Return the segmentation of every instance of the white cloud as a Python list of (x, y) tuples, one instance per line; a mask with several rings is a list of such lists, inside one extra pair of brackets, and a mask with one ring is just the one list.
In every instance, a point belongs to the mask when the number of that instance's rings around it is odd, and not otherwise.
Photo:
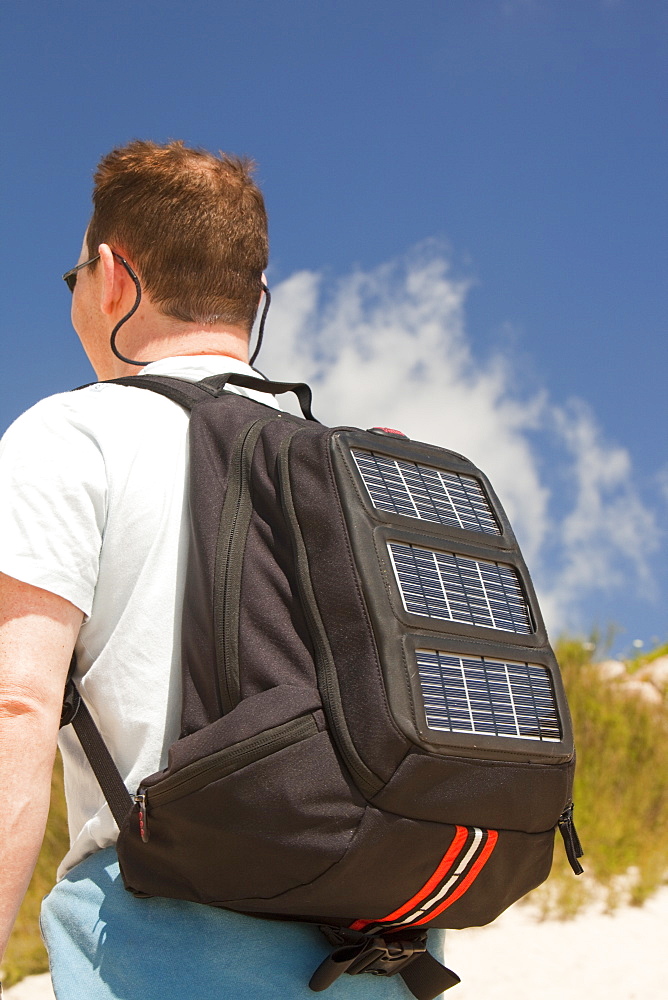
[(642, 502), (634, 486), (630, 456), (625, 449), (605, 442), (590, 410), (581, 400), (571, 400), (567, 405), (551, 407), (551, 415), (559, 441), (565, 453), (562, 463), (574, 489), (574, 498), (570, 508), (556, 524), (559, 550), (550, 568), (551, 581), (546, 588), (546, 599), (557, 620), (569, 621), (569, 606), (590, 592), (609, 592), (625, 588), (634, 589), (640, 596), (650, 600), (655, 597), (655, 585), (649, 566), (648, 556), (659, 547), (659, 532), (653, 514)]
[[(630, 582), (647, 591), (651, 585), (648, 557), (656, 544), (657, 531), (653, 518), (634, 490), (629, 456), (623, 449), (604, 443), (591, 413), (580, 401), (556, 406), (545, 392), (522, 396), (512, 366), (497, 354), (481, 362), (473, 357), (466, 332), (464, 310), (469, 283), (452, 275), (441, 246), (428, 242), (401, 261), (387, 264), (369, 272), (357, 271), (328, 287), (322, 274), (299, 272), (276, 286), (261, 367), (274, 378), (309, 381), (315, 392), (314, 413), (327, 424), (380, 425), (397, 427), (409, 435), (467, 454), (488, 475), (512, 522), (539, 590), (550, 629), (579, 626), (577, 608), (583, 597)], [(552, 485), (559, 477), (568, 486), (556, 493)], [(549, 466), (559, 474), (548, 477), (544, 470)]]

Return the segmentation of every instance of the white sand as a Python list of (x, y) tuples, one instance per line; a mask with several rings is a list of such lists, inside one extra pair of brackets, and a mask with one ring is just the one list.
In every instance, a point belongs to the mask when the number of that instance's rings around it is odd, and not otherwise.
[[(537, 922), (528, 907), (514, 906), (487, 928), (448, 932), (445, 961), (462, 979), (462, 983), (446, 995), (451, 1000), (668, 1000), (668, 888), (664, 888), (642, 908), (623, 908), (611, 916), (591, 911), (567, 922)], [(54, 1000), (48, 975), (28, 978), (5, 992), (6, 1000)]]
[(668, 888), (664, 888), (641, 908), (625, 907), (610, 916), (592, 910), (566, 922), (545, 921), (537, 924), (528, 907), (514, 906), (487, 928), (447, 932), (446, 963), (462, 978), (462, 983), (446, 995), (454, 1000), (668, 1000)]
[(12, 1000), (55, 1000), (54, 994), (51, 985), (50, 975), (46, 973), (42, 975), (29, 977), (3, 993), (3, 999)]

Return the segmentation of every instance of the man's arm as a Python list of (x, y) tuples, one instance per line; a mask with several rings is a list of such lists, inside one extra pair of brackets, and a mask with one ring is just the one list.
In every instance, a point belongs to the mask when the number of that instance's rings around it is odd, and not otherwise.
[(75, 642), (83, 617), (83, 613), (66, 599), (0, 574), (0, 801), (0, 958), (4, 952), (16, 915), (30, 880), (43, 838), (49, 806), (51, 774), (54, 760), (64, 686)]

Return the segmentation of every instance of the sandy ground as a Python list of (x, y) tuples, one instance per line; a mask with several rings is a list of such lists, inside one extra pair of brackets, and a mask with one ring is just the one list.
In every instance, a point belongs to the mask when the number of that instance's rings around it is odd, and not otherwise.
[[(537, 922), (528, 907), (514, 906), (487, 928), (448, 932), (445, 961), (462, 979), (462, 983), (446, 995), (453, 1000), (668, 1000), (668, 888), (664, 888), (642, 908), (622, 908), (612, 916), (590, 911), (569, 922)], [(28, 978), (5, 992), (6, 1000), (54, 1000), (48, 975)]]
[(536, 922), (528, 908), (515, 906), (487, 928), (448, 932), (445, 961), (463, 980), (449, 995), (454, 1000), (668, 1000), (668, 891), (666, 887), (641, 908), (623, 908), (611, 916), (591, 911), (567, 922)]
[(54, 1000), (54, 995), (51, 985), (50, 976), (47, 972), (46, 974), (29, 977), (3, 993), (3, 1000), (5, 997), (12, 1000)]

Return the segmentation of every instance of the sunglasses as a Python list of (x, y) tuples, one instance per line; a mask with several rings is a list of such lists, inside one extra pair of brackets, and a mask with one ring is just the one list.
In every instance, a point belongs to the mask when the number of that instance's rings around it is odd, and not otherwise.
[(62, 277), (71, 293), (73, 293), (76, 285), (77, 277), (77, 272), (97, 260), (98, 260), (100, 255), (99, 254), (82, 263), (77, 265), (63, 274)]

